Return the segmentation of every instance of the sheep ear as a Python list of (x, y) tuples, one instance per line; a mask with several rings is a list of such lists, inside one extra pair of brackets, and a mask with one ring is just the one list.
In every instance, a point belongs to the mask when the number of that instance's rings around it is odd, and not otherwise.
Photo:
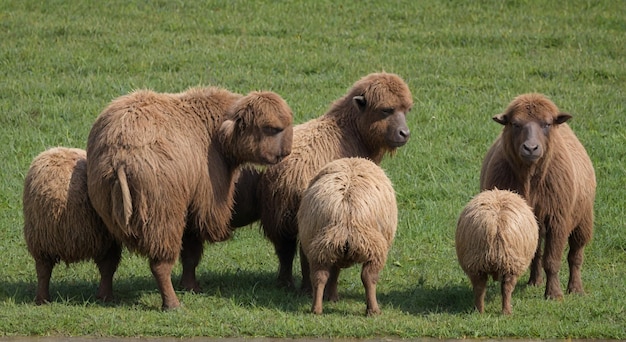
[(228, 138), (232, 136), (234, 133), (235, 128), (236, 124), (233, 120), (226, 120), (221, 124), (219, 132), (220, 140), (224, 141)]
[(556, 124), (561, 124), (567, 121), (572, 118), (572, 115), (571, 115), (567, 113), (559, 113), (555, 119), (554, 122)]
[(361, 95), (362, 96), (355, 96), (354, 95), (353, 100), (357, 106), (361, 111), (364, 111), (367, 103), (366, 102), (365, 97)]
[(494, 121), (502, 125), (505, 125), (509, 122), (508, 117), (505, 113), (501, 113), (494, 116), (492, 118)]

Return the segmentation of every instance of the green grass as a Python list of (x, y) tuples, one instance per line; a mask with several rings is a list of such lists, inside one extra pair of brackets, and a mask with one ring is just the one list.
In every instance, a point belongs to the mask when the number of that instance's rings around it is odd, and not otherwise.
[[(29, 335), (76, 336), (192, 336), (343, 337), (626, 338), (626, 226), (625, 166), (626, 154), (626, 7), (619, 1), (395, 1), (336, 2), (332, 1), (123, 1), (89, 2), (0, 0), (0, 164), (0, 336)], [(92, 262), (56, 267), (52, 280), (53, 304), (39, 307), (33, 304), (36, 281), (33, 261), (26, 249), (22, 234), (21, 191), (30, 160), (46, 148), (59, 145), (84, 148), (94, 118), (113, 98), (142, 87), (171, 93), (198, 85), (219, 85), (241, 93), (264, 88), (282, 94), (294, 111), (297, 123), (319, 116), (361, 76), (381, 70), (397, 73), (409, 83), (416, 104), (408, 119), (413, 135), (408, 145), (382, 163), (396, 187), (399, 209), (399, 231), (379, 283), (378, 297), (383, 313), (380, 317), (364, 317), (365, 303), (358, 267), (344, 270), (340, 279), (340, 302), (325, 304), (323, 317), (310, 315), (310, 299), (274, 287), (277, 265), (273, 250), (256, 226), (239, 230), (231, 241), (207, 246), (199, 271), (203, 293), (178, 293), (185, 307), (175, 312), (161, 312), (159, 295), (145, 258), (125, 253), (114, 283), (117, 301), (106, 305), (93, 300), (99, 276)], [(566, 295), (562, 302), (543, 300), (543, 288), (525, 287), (526, 273), (513, 295), (513, 316), (501, 317), (498, 284), (490, 284), (485, 315), (473, 312), (471, 286), (457, 263), (454, 248), (454, 231), (458, 212), (477, 191), (481, 159), (500, 128), (490, 117), (503, 110), (515, 95), (533, 91), (545, 93), (563, 110), (575, 116), (570, 122), (594, 161), (598, 182), (594, 239), (587, 249), (583, 273), (586, 296)], [(564, 262), (561, 272), (562, 286), (566, 285), (568, 269)], [(172, 276), (178, 281), (179, 265)]]

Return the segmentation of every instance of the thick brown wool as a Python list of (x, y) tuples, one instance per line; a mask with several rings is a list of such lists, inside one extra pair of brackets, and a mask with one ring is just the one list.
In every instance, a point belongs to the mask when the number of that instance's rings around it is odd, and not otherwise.
[(475, 296), (475, 306), (479, 312), (483, 312), (487, 281), (489, 275), (501, 282), (502, 296), (502, 313), (511, 314), (511, 294), (514, 289), (519, 277), (528, 269), (537, 247), (539, 230), (533, 211), (521, 196), (507, 190), (494, 189), (483, 191), (472, 199), (463, 210), (458, 219), (455, 238), (456, 251), (459, 263), (472, 282)]
[(566, 122), (572, 116), (568, 114), (560, 112), (554, 103), (541, 94), (526, 94), (516, 97), (502, 114), (496, 115), (492, 119), (505, 126), (487, 153), (483, 162), (480, 179), (480, 190), (497, 188), (510, 190), (522, 195), (533, 209), (540, 228), (540, 241), (544, 236), (546, 241), (542, 257), (541, 240), (532, 263), (529, 284), (539, 286), (542, 282), (542, 262), (547, 278), (545, 294), (547, 298), (559, 299), (563, 296), (558, 275), (561, 264), (561, 257), (569, 240), (568, 262), (570, 267), (570, 274), (567, 291), (577, 293), (584, 293), (581, 272), (585, 245), (592, 239), (594, 215), (593, 209), (595, 196), (596, 180), (592, 163), (584, 148)]
[(376, 285), (379, 274), (385, 265), (388, 251), (392, 244), (397, 226), (397, 208), (394, 190), (390, 181), (382, 169), (370, 160), (362, 158), (342, 158), (329, 163), (313, 178), (310, 185), (303, 195), (297, 217), (299, 224), (299, 234), (302, 250), (310, 265), (310, 275), (314, 297), (312, 311), (317, 314), (322, 313), (322, 299), (325, 287), (330, 300), (337, 300), (337, 279), (340, 269), (349, 267), (356, 263), (363, 264), (362, 278), (366, 293), (367, 315), (378, 314), (380, 310), (376, 298)]
[(97, 263), (101, 273), (101, 282), (96, 297), (109, 301), (112, 297), (112, 278), (120, 259), (121, 250), (90, 203), (87, 191), (86, 152), (80, 149), (57, 147), (42, 152), (34, 159), (25, 178), (23, 197), (24, 235), (28, 249), (35, 261), (38, 281), (36, 303), (41, 304), (50, 301), (49, 289), (50, 277), (55, 264), (61, 261), (71, 263), (92, 259)]
[[(328, 162), (345, 157), (359, 157), (368, 158), (378, 165), (386, 153), (392, 154), (409, 140), (410, 132), (406, 124), (406, 114), (411, 110), (413, 103), (411, 93), (405, 82), (398, 75), (386, 73), (375, 73), (366, 76), (355, 83), (346, 95), (335, 101), (324, 115), (295, 127), (292, 153), (281, 162), (266, 169), (260, 181), (261, 222), (265, 235), (273, 242), (280, 264), (278, 280), (281, 286), (293, 287), (292, 265), (297, 247), (297, 233), (298, 229), (296, 217), (302, 194), (315, 174)], [(306, 261), (301, 257), (303, 278), (302, 287), (306, 290), (310, 289)]]
[(228, 239), (232, 233), (229, 224), (233, 202), (234, 178), (240, 165), (246, 163), (275, 164), (291, 152), (292, 114), (290, 108), (280, 96), (271, 92), (253, 92), (244, 96), (214, 87), (191, 89), (183, 93), (165, 94), (146, 90), (138, 91), (114, 100), (98, 117), (90, 132), (87, 145), (88, 163), (89, 195), (94, 206), (113, 235), (131, 249), (150, 258), (153, 273), (162, 292), (164, 309), (176, 307), (180, 305), (173, 291), (169, 274), (182, 249), (183, 272), (182, 287), (195, 290), (199, 289), (194, 273), (202, 251), (202, 241), (216, 242)]

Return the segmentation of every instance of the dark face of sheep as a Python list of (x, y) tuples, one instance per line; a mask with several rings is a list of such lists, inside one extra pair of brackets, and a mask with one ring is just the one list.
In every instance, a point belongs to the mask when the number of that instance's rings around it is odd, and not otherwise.
[(291, 148), (293, 135), (292, 116), (291, 110), (285, 101), (278, 95), (272, 92), (252, 92), (236, 103), (234, 113), (223, 125), (222, 130), (232, 130), (230, 142), (224, 143), (234, 151), (235, 156), (239, 163), (249, 162), (263, 164), (275, 164), (291, 153)]
[(558, 108), (548, 99), (538, 94), (526, 94), (518, 97), (512, 102), (504, 113), (494, 116), (493, 120), (505, 126), (502, 133), (503, 139), (507, 145), (509, 152), (518, 157), (521, 162), (525, 164), (534, 164), (544, 156), (549, 146), (550, 134), (554, 128), (570, 119), (571, 115), (559, 112)]
[(353, 89), (359, 94), (352, 97), (354, 104), (362, 114), (358, 122), (359, 130), (367, 145), (376, 149), (385, 149), (391, 152), (407, 143), (410, 137), (410, 131), (406, 121), (406, 115), (411, 109), (413, 105), (411, 93), (404, 81), (394, 74), (379, 73), (370, 75), (357, 82)]

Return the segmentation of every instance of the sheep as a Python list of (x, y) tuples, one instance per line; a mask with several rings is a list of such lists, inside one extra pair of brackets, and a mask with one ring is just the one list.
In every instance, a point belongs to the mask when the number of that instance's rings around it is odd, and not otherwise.
[(56, 147), (40, 153), (32, 162), (25, 178), (23, 197), (24, 236), (28, 250), (35, 261), (37, 280), (36, 304), (40, 305), (50, 301), (49, 286), (53, 268), (58, 262), (62, 261), (68, 264), (90, 259), (94, 260), (98, 267), (101, 278), (96, 297), (104, 301), (112, 300), (112, 280), (121, 258), (121, 248), (109, 233), (104, 224), (90, 203), (87, 192), (86, 153), (83, 149)]
[(216, 87), (190, 88), (179, 94), (158, 93), (148, 90), (141, 90), (115, 99), (97, 118), (89, 134), (87, 145), (88, 192), (94, 207), (102, 218), (110, 232), (129, 249), (147, 257), (162, 298), (162, 309), (178, 308), (180, 304), (172, 286), (171, 271), (179, 255), (183, 268), (180, 284), (185, 290), (200, 291), (194, 272), (201, 258), (204, 241), (215, 242), (226, 240), (232, 235), (229, 224), (233, 202), (233, 187), (240, 165), (246, 163), (275, 164), (290, 153), (293, 130), (291, 109), (278, 94), (271, 92), (252, 92), (244, 96)]
[[(585, 149), (566, 122), (571, 118), (570, 114), (560, 112), (556, 105), (542, 94), (531, 93), (517, 96), (503, 113), (494, 116), (493, 121), (505, 126), (488, 151), (483, 161), (480, 177), (480, 190), (497, 188), (510, 190), (520, 194), (533, 209), (540, 228), (540, 238), (532, 264), (529, 281), (529, 285), (540, 285), (543, 281), (541, 272), (542, 264), (546, 274), (545, 298), (561, 300), (563, 296), (558, 275), (565, 247), (569, 240), (568, 260), (570, 272), (567, 293), (584, 293), (581, 272), (585, 245), (591, 240), (593, 232), (594, 206), (596, 183), (595, 173), (590, 159)], [(542, 241), (545, 237), (545, 243), (542, 261)]]
[[(406, 116), (413, 106), (412, 95), (406, 83), (397, 75), (383, 72), (370, 74), (357, 81), (346, 95), (335, 101), (324, 115), (294, 127), (294, 140), (291, 154), (280, 162), (267, 168), (261, 177), (259, 186), (261, 209), (261, 223), (265, 236), (272, 242), (279, 261), (278, 284), (283, 287), (295, 288), (292, 271), (293, 261), (296, 252), (298, 227), (296, 217), (302, 194), (315, 174), (328, 162), (344, 157), (365, 157), (379, 165), (385, 153), (394, 154), (397, 149), (407, 143), (410, 137), (410, 131), (406, 122)], [(302, 283), (300, 288), (307, 293), (311, 290), (307, 259), (301, 256)]]
[(455, 243), (457, 258), (463, 270), (469, 277), (473, 287), (475, 307), (480, 313), (484, 313), (484, 302), (488, 278), (490, 274), (493, 279), (501, 281), (502, 313), (508, 315), (512, 313), (511, 306), (511, 295), (517, 283), (518, 279), (528, 268), (534, 255), (538, 242), (539, 228), (532, 210), (521, 196), (508, 190), (493, 189), (484, 191), (475, 196), (464, 208), (458, 219), (455, 237)]
[(303, 194), (297, 217), (301, 248), (310, 265), (310, 274), (313, 296), (312, 313), (322, 314), (322, 303), (325, 287), (328, 299), (338, 301), (337, 281), (341, 268), (347, 268), (357, 263), (362, 264), (361, 278), (366, 294), (366, 315), (381, 314), (376, 297), (376, 285), (387, 258), (387, 253), (393, 242), (397, 226), (397, 207), (394, 189), (390, 180), (379, 166), (368, 159), (360, 158), (342, 158), (326, 164), (312, 180)]

